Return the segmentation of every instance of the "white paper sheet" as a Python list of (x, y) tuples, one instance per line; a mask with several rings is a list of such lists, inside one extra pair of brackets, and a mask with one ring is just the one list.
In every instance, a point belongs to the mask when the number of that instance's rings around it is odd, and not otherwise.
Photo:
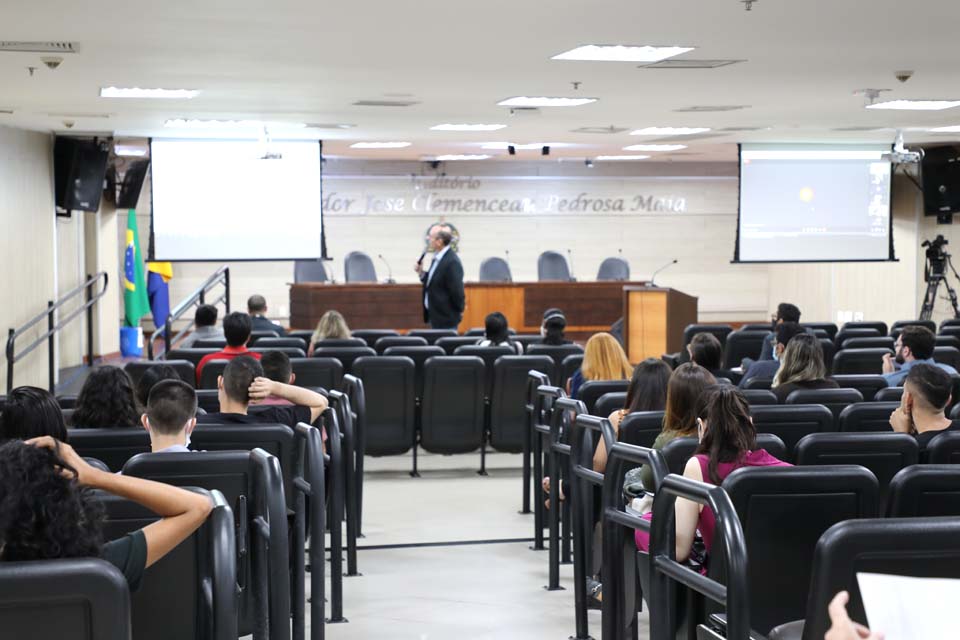
[(960, 601), (960, 579), (923, 578), (867, 573), (857, 573), (858, 583), (870, 629), (883, 632), (885, 640), (930, 640), (957, 636), (955, 613), (955, 608)]

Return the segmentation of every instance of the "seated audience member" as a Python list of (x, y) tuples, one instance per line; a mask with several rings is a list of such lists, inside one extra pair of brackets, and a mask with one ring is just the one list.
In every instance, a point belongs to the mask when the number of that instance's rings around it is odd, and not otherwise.
[(849, 592), (840, 590), (832, 599), (828, 607), (828, 611), (831, 622), (831, 626), (825, 634), (824, 640), (883, 640), (884, 636), (882, 632), (873, 632), (868, 628), (851, 620), (845, 608), (849, 601)]
[(261, 353), (250, 351), (247, 347), (252, 329), (252, 321), (250, 316), (241, 312), (232, 312), (223, 318), (223, 328), (227, 344), (223, 350), (204, 356), (197, 365), (196, 370), (197, 383), (199, 383), (202, 370), (206, 363), (212, 360), (230, 360), (240, 355), (246, 355), (259, 360)]
[(45, 389), (28, 386), (14, 388), (7, 397), (0, 416), (0, 441), (15, 439), (26, 440), (46, 435), (61, 441), (67, 441), (67, 431), (61, 409), (54, 396)]
[(923, 326), (908, 326), (903, 328), (896, 341), (894, 355), (887, 354), (883, 355), (883, 376), (889, 386), (901, 386), (912, 367), (919, 364), (926, 364), (938, 367), (949, 374), (957, 374), (956, 370), (951, 366), (933, 361), (933, 356), (936, 343), (936, 337), (932, 331)]
[[(260, 362), (263, 369), (263, 375), (271, 380), (285, 384), (294, 385), (296, 376), (292, 371), (292, 366), (288, 355), (281, 351), (268, 351), (262, 355)], [(291, 406), (292, 403), (282, 398), (273, 396), (269, 396), (258, 403), (259, 406), (268, 405)]]
[(157, 383), (150, 392), (145, 412), (141, 418), (144, 429), (149, 433), (151, 441), (151, 449), (153, 453), (172, 452), (187, 452), (191, 434), (196, 424), (197, 398), (195, 391), (191, 386), (179, 379), (173, 380), (165, 380)]
[(179, 348), (191, 348), (199, 340), (212, 340), (217, 339), (221, 340), (225, 338), (223, 330), (216, 326), (218, 314), (217, 308), (213, 305), (203, 304), (198, 307), (195, 313), (194, 326), (194, 330), (179, 344)]
[(790, 339), (780, 359), (780, 365), (772, 384), (772, 390), (782, 405), (791, 392), (798, 389), (824, 389), (839, 388), (835, 380), (826, 379), (827, 371), (824, 363), (822, 347), (818, 339), (812, 335), (802, 333)]
[(891, 414), (890, 424), (894, 431), (914, 435), (921, 449), (921, 461), (924, 461), (926, 448), (934, 438), (942, 432), (956, 430), (960, 427), (944, 414), (951, 399), (952, 381), (951, 376), (938, 367), (927, 364), (917, 364), (912, 366), (906, 378), (900, 406)]
[(332, 339), (348, 339), (352, 336), (350, 330), (343, 316), (338, 311), (332, 310), (328, 310), (322, 315), (312, 336), (311, 337), (308, 349), (308, 356), (312, 356), (317, 343), (323, 340)]
[(278, 324), (271, 321), (266, 317), (268, 310), (265, 298), (261, 295), (255, 294), (248, 299), (248, 312), (252, 319), (252, 330), (263, 331), (275, 331), (281, 337), (285, 335), (285, 331), (283, 327)]
[[(323, 395), (308, 389), (278, 382), (266, 378), (260, 362), (248, 356), (239, 356), (230, 361), (218, 381), (219, 412), (198, 416), (198, 422), (202, 424), (285, 424), (292, 427), (301, 422), (312, 424), (328, 406), (327, 399)], [(281, 406), (277, 405), (255, 406), (270, 396), (289, 401), (292, 406)]]
[(566, 318), (561, 310), (557, 308), (551, 308), (544, 312), (543, 320), (540, 331), (542, 338), (542, 344), (549, 345), (561, 345), (570, 344), (570, 341), (565, 339), (565, 331), (567, 324)]
[[(132, 592), (138, 588), (145, 570), (163, 557), (194, 532), (206, 519), (212, 508), (210, 500), (205, 496), (166, 484), (102, 471), (91, 467), (68, 445), (45, 435), (25, 442), (11, 441), (0, 447), (0, 484), (5, 490), (0, 501), (0, 561), (6, 562), (87, 557), (102, 558), (117, 567), (126, 579)], [(93, 490), (102, 490), (136, 502), (160, 516), (159, 521), (105, 544), (102, 538), (103, 510)]]
[(780, 358), (787, 345), (793, 337), (806, 331), (796, 323), (792, 322), (786, 322), (779, 325), (776, 332), (776, 343), (773, 360), (762, 360), (753, 362), (745, 372), (739, 383), (739, 387), (743, 388), (748, 380), (753, 378), (773, 380), (780, 367)]
[(777, 308), (776, 314), (771, 318), (772, 322), (772, 333), (764, 340), (760, 356), (758, 361), (769, 361), (774, 359), (774, 354), (776, 347), (776, 336), (777, 328), (784, 323), (800, 323), (801, 312), (798, 307), (789, 303), (780, 303)]
[(101, 366), (91, 371), (78, 396), (76, 406), (71, 417), (71, 426), (83, 428), (102, 428), (133, 427), (139, 424), (140, 416), (135, 397), (132, 380), (124, 370), (111, 366)]
[[(637, 365), (634, 369), (630, 384), (628, 388), (624, 408), (617, 410), (610, 414), (608, 418), (611, 423), (615, 434), (619, 434), (619, 427), (624, 417), (629, 413), (643, 411), (663, 411), (666, 406), (667, 390), (672, 371), (664, 361), (653, 358), (648, 358)], [(605, 442), (601, 439), (596, 448), (593, 460), (594, 470), (603, 473), (607, 462), (607, 448)]]
[[(727, 476), (739, 467), (791, 466), (757, 447), (756, 439), (757, 433), (750, 415), (749, 405), (738, 389), (728, 385), (719, 385), (708, 390), (703, 395), (695, 413), (699, 444), (695, 455), (687, 462), (683, 475), (699, 482), (720, 485)], [(691, 558), (696, 531), (701, 533), (706, 555), (711, 551), (715, 529), (715, 517), (710, 508), (689, 500), (677, 498), (675, 511), (676, 525), (676, 558), (680, 563), (690, 559), (705, 569), (706, 557)], [(634, 535), (638, 548), (645, 551), (649, 549), (649, 532), (637, 530)]]
[(510, 339), (508, 323), (507, 318), (500, 312), (494, 312), (487, 315), (485, 319), (485, 337), (477, 342), (478, 346), (486, 347), (489, 346), (507, 346), (511, 348), (518, 354), (523, 354), (523, 349), (522, 344), (514, 342)]
[(136, 385), (135, 392), (136, 398), (139, 406), (145, 410), (151, 389), (158, 383), (165, 380), (182, 380), (174, 367), (164, 364), (156, 364), (151, 366), (144, 371)]
[(571, 377), (567, 384), (569, 396), (577, 399), (580, 387), (585, 381), (598, 380), (622, 380), (629, 379), (632, 374), (632, 368), (619, 342), (609, 333), (602, 332), (593, 335), (586, 343), (583, 360), (581, 366)]
[(726, 378), (732, 381), (737, 379), (738, 375), (722, 368), (723, 356), (723, 347), (718, 338), (710, 333), (702, 332), (694, 335), (687, 347), (687, 351), (691, 362), (698, 364), (706, 369), (717, 378)]

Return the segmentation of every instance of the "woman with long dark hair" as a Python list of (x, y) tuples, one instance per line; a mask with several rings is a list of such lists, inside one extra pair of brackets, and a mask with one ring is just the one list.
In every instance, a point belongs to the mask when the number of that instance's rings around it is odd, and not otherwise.
[(487, 315), (485, 319), (485, 329), (484, 338), (478, 341), (477, 346), (507, 346), (513, 349), (518, 355), (523, 353), (523, 349), (522, 344), (512, 341), (510, 337), (508, 321), (503, 313), (496, 311)]
[(23, 386), (14, 389), (8, 396), (0, 414), (0, 441), (11, 439), (25, 440), (46, 435), (65, 441), (67, 437), (67, 431), (60, 406), (52, 394), (48, 391), (37, 387)]
[(111, 366), (104, 366), (95, 369), (90, 373), (82, 388), (77, 400), (77, 404), (71, 418), (71, 424), (76, 427), (87, 428), (101, 428), (134, 427), (139, 425), (141, 413), (138, 409), (134, 392), (134, 386), (128, 374), (122, 369)]

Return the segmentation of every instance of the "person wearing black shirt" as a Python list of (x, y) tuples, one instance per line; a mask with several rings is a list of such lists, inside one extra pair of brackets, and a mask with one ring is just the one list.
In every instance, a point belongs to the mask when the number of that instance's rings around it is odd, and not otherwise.
[(269, 320), (266, 315), (268, 311), (265, 298), (261, 295), (255, 294), (248, 299), (248, 312), (252, 320), (252, 329), (256, 331), (275, 331), (281, 337), (285, 336), (285, 329), (280, 325)]
[(891, 414), (890, 424), (894, 431), (914, 435), (921, 449), (921, 462), (925, 462), (927, 445), (941, 432), (957, 430), (957, 425), (945, 415), (945, 410), (951, 399), (952, 380), (950, 375), (938, 367), (927, 364), (917, 364), (911, 368), (905, 382), (900, 406)]

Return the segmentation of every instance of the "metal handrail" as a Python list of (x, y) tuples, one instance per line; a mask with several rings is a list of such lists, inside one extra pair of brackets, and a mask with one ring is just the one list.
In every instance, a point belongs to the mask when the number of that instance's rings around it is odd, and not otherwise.
[[(171, 336), (172, 325), (188, 311), (195, 306), (207, 304), (206, 294), (215, 287), (222, 283), (224, 287), (223, 292), (215, 299), (208, 303), (215, 305), (224, 301), (226, 314), (230, 312), (230, 271), (228, 266), (221, 266), (196, 289), (173, 308), (168, 315), (164, 324), (157, 327), (147, 343), (148, 359), (153, 360), (157, 356), (167, 353), (175, 342), (179, 341), (195, 325), (193, 320), (175, 335)], [(154, 345), (156, 339), (163, 337), (164, 347), (163, 352), (155, 354)]]
[[(83, 311), (87, 311), (87, 359), (89, 364), (93, 365), (93, 305), (105, 295), (109, 280), (108, 272), (102, 271), (92, 276), (88, 274), (84, 282), (55, 301), (48, 301), (46, 309), (20, 327), (9, 329), (5, 353), (7, 361), (7, 394), (13, 390), (14, 365), (46, 340), (48, 344), (48, 386), (52, 394), (55, 390), (55, 348), (54, 341), (55, 335)], [(18, 353), (16, 353), (16, 339), (45, 318), (47, 319), (47, 331)], [(86, 302), (76, 309), (58, 323), (54, 324), (54, 312), (81, 293), (86, 293)], [(103, 283), (99, 293), (93, 294), (94, 288), (102, 278)]]

